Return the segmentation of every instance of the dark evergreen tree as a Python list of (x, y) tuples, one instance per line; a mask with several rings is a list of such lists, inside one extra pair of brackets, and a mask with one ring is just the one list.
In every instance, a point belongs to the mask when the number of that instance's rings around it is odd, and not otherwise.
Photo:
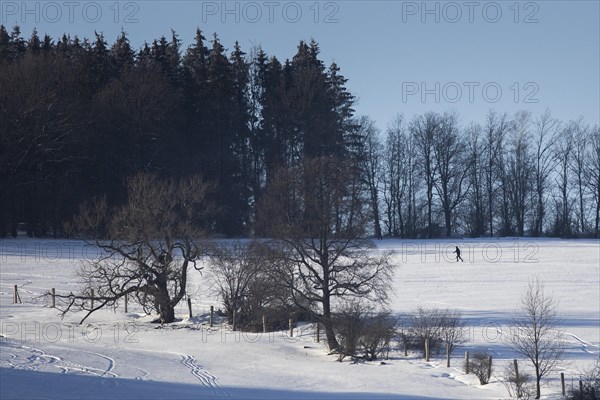
[(36, 29), (34, 29), (32, 34), (28, 42), (27, 43), (27, 52), (32, 53), (36, 53), (40, 51), (41, 47), (41, 43)]
[(134, 65), (135, 57), (135, 51), (131, 48), (129, 40), (126, 36), (126, 32), (122, 31), (121, 30), (121, 34), (111, 48), (111, 55), (117, 75), (121, 74), (125, 69), (130, 69)]
[(6, 62), (10, 61), (9, 52), (10, 54), (10, 47), (11, 39), (9, 34), (4, 25), (0, 25), (0, 62)]

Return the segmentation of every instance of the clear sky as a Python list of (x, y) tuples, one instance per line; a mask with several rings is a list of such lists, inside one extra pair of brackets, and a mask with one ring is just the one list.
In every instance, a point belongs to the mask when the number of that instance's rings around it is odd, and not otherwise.
[(567, 120), (582, 116), (591, 124), (600, 124), (600, 1), (514, 1), (314, 1), (261, 0), (255, 1), (9, 1), (1, 0), (0, 5), (0, 21), (9, 28), (18, 23), (27, 39), (35, 26), (41, 35), (47, 33), (56, 38), (64, 33), (92, 38), (95, 31), (103, 32), (111, 44), (123, 28), (135, 48), (162, 35), (169, 37), (171, 28), (177, 32), (185, 47), (191, 43), (196, 27), (200, 27), (208, 38), (216, 31), (226, 48), (231, 49), (237, 39), (247, 53), (254, 45), (260, 45), (269, 54), (284, 59), (293, 56), (299, 41), (314, 38), (321, 46), (321, 57), (326, 63), (337, 62), (348, 79), (348, 88), (358, 97), (357, 112), (371, 116), (383, 130), (398, 112), (410, 117), (418, 112), (456, 110), (463, 122), (482, 121), (489, 108), (511, 114), (518, 110), (527, 109), (538, 115), (548, 107), (558, 119)]

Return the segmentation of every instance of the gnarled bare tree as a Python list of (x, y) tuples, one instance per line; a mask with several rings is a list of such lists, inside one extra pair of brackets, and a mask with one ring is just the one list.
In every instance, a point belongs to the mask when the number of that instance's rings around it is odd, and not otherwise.
[[(175, 307), (186, 295), (187, 274), (190, 267), (201, 268), (197, 263), (204, 253), (203, 243), (214, 209), (208, 198), (210, 186), (199, 178), (186, 178), (179, 180), (161, 180), (150, 174), (138, 174), (128, 181), (128, 198), (126, 204), (110, 209), (104, 199), (83, 207), (72, 228), (93, 238), (93, 243), (102, 250), (102, 256), (84, 264), (79, 273), (84, 285), (79, 293), (56, 296), (63, 301), (61, 307), (63, 315), (71, 311), (87, 311), (81, 322), (94, 312), (105, 307), (116, 306), (117, 302), (126, 295), (143, 306), (148, 313), (153, 309), (158, 313), (160, 322), (169, 323), (175, 320)], [(94, 289), (94, 303), (91, 302), (90, 289)]]
[(338, 299), (357, 297), (385, 300), (390, 281), (392, 266), (389, 261), (389, 254), (374, 252), (372, 242), (363, 238), (370, 216), (365, 207), (365, 203), (352, 188), (353, 170), (343, 162), (333, 157), (321, 157), (313, 159), (305, 159), (302, 163), (279, 170), (268, 186), (260, 208), (260, 220), (274, 240), (271, 246), (273, 250), (274, 280), (291, 292), (295, 304), (324, 325), (329, 348), (333, 350), (339, 347), (334, 330), (332, 318)]

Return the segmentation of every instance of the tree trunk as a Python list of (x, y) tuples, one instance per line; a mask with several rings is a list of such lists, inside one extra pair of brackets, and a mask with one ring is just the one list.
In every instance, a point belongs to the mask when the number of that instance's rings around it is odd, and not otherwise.
[(580, 225), (581, 232), (582, 234), (586, 233), (585, 221), (584, 200), (584, 196), (582, 179), (580, 176), (579, 181), (579, 195), (580, 221), (581, 227)]
[(174, 322), (175, 318), (174, 305), (170, 298), (168, 290), (165, 283), (164, 288), (162, 284), (157, 288), (157, 292), (155, 295), (155, 302), (158, 307), (158, 311), (160, 316), (160, 321), (163, 323), (169, 323)]
[(490, 186), (488, 196), (488, 202), (489, 222), (489, 227), (490, 237), (493, 237), (493, 196), (491, 192), (491, 184)]
[(538, 366), (536, 366), (536, 395), (535, 399), (540, 399), (541, 393), (541, 377), (540, 375)]
[(168, 307), (161, 307), (160, 314), (160, 318), (162, 323), (171, 323), (175, 321), (175, 316), (174, 307), (170, 306), (166, 306)]
[(446, 236), (449, 237), (451, 236), (452, 229), (451, 222), (451, 212), (448, 208), (448, 210), (444, 210), (445, 212), (445, 216), (446, 232)]
[(596, 226), (595, 231), (597, 233), (593, 236), (597, 239), (599, 237), (598, 233), (598, 228), (600, 228), (600, 190), (598, 190), (598, 199), (596, 203)]
[(324, 294), (323, 305), (323, 323), (325, 330), (326, 337), (328, 345), (330, 351), (338, 348), (339, 344), (335, 335), (331, 313), (330, 299), (328, 298), (327, 294)]
[(430, 187), (429, 186), (427, 195), (428, 199), (428, 239), (432, 239), (433, 238), (432, 229), (432, 201), (433, 197), (432, 192), (432, 188)]
[(374, 194), (373, 198), (373, 202), (374, 224), (375, 235), (377, 239), (382, 239), (382, 233), (380, 219), (380, 215), (378, 203), (378, 198), (377, 194)]

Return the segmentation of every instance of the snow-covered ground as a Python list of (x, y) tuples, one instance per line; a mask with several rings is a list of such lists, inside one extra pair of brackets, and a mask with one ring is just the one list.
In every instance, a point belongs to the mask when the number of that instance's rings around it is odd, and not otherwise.
[[(421, 241), (386, 240), (378, 242), (378, 250), (392, 249), (397, 267), (389, 309), (400, 315), (420, 307), (457, 309), (461, 311), (467, 324), (470, 340), (454, 352), (451, 368), (446, 368), (443, 357), (434, 357), (429, 364), (414, 354), (404, 358), (402, 351), (393, 351), (386, 362), (338, 363), (335, 356), (328, 356), (324, 343), (316, 343), (313, 327), (308, 324), (299, 326), (292, 339), (284, 331), (266, 335), (234, 332), (222, 324), (208, 329), (206, 315), (210, 306), (221, 307), (207, 289), (204, 277), (194, 271), (191, 292), (195, 317), (189, 320), (185, 303), (179, 310), (181, 322), (161, 327), (150, 323), (151, 318), (131, 306), (127, 315), (122, 308), (97, 312), (80, 325), (81, 313), (63, 318), (39, 296), (53, 287), (61, 294), (78, 288), (76, 272), (83, 258), (93, 257), (98, 251), (77, 241), (19, 240), (0, 240), (0, 399), (57, 398), (84, 399), (178, 398), (201, 399), (211, 398), (276, 399), (496, 399), (509, 397), (501, 378), (504, 366), (516, 356), (506, 345), (506, 325), (530, 279), (538, 277), (560, 303), (559, 310), (566, 333), (566, 350), (561, 368), (550, 376), (541, 392), (545, 398), (560, 398), (559, 373), (564, 372), (568, 383), (577, 378), (580, 371), (591, 366), (600, 353), (600, 242), (592, 240), (571, 241), (515, 239), (487, 240)], [(481, 387), (474, 375), (465, 375), (462, 370), (462, 358), (465, 350), (487, 349), (494, 357), (494, 371), (491, 384)], [(465, 263), (455, 263), (452, 252), (456, 243), (462, 247)], [(13, 286), (17, 285), (23, 304), (12, 304)], [(523, 360), (520, 368), (527, 370)]]

